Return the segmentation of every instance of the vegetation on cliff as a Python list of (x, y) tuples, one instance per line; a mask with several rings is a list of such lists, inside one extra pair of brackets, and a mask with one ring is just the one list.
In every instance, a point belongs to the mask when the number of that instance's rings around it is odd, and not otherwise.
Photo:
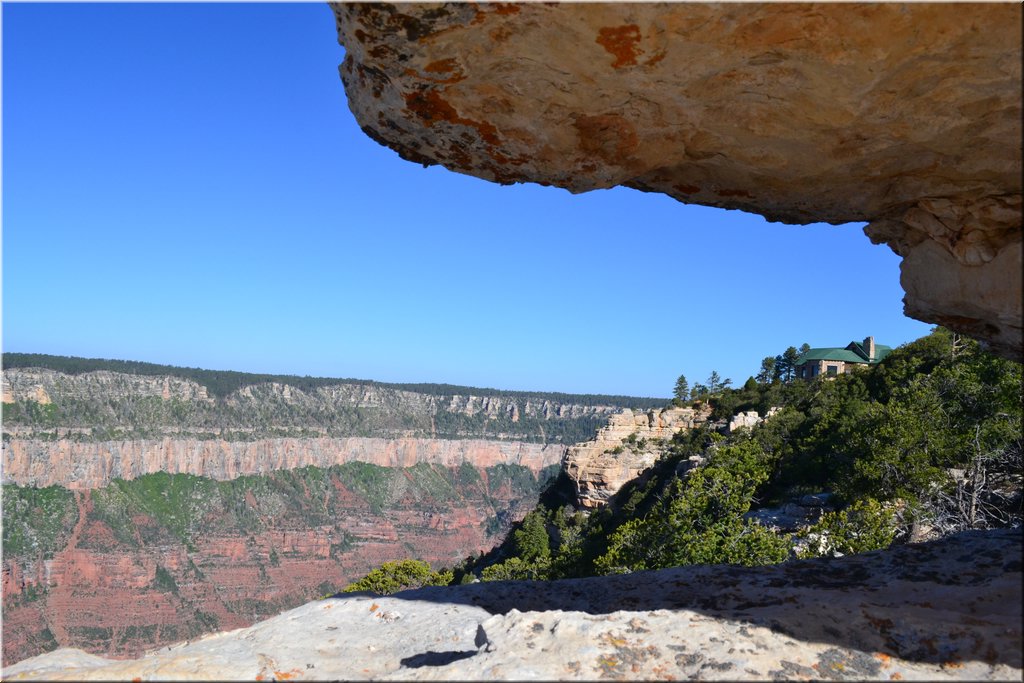
[[(644, 408), (663, 403), (664, 399), (636, 397), (512, 391), (439, 384), (402, 384), (346, 379), (320, 378), (205, 370), (137, 362), (16, 353), (3, 354), (4, 370), (39, 368), (61, 373), (51, 384), (47, 401), (38, 402), (33, 394), (4, 405), (5, 440), (15, 429), (21, 438), (99, 441), (172, 437), (237, 441), (281, 437), (376, 437), (479, 438), (550, 443), (572, 443), (589, 438), (611, 412), (623, 408)], [(183, 379), (205, 389), (207, 396), (141, 391), (128, 378)], [(98, 370), (119, 374), (101, 381), (69, 380)]]
[(72, 492), (62, 487), (30, 488), (15, 486), (4, 486), (2, 499), (3, 517), (3, 555), (8, 556), (40, 555), (45, 558), (49, 558), (64, 546), (78, 518), (78, 513)]
[[(351, 505), (344, 492), (352, 492), (375, 516), (402, 504), (441, 511), (470, 500), (482, 500), (494, 511), (494, 521), (507, 509), (506, 501), (531, 501), (555, 474), (555, 465), (536, 475), (523, 465), (501, 464), (478, 470), (467, 463), (457, 469), (423, 463), (406, 468), (391, 468), (353, 461), (323, 469), (315, 466), (240, 477), (225, 482), (187, 474), (154, 473), (131, 480), (115, 480), (111, 485), (91, 491), (91, 516), (111, 529), (112, 536), (80, 541), (85, 544), (108, 544), (126, 549), (180, 542), (192, 550), (199, 539), (211, 534), (258, 535), (285, 522), (293, 529), (338, 528), (338, 546), (358, 544), (359, 537), (341, 530), (346, 511)], [(39, 488), (3, 485), (3, 554), (9, 559), (41, 553), (48, 557), (63, 548), (78, 517), (72, 491), (62, 487)], [(494, 534), (508, 530), (512, 522), (506, 518), (504, 523), (484, 521)]]
[[(1022, 512), (1022, 365), (988, 354), (976, 344), (938, 327), (927, 336), (897, 349), (878, 366), (836, 377), (806, 381), (769, 370), (739, 389), (721, 388), (709, 398), (713, 418), (723, 419), (740, 411), (782, 409), (755, 428), (724, 436), (714, 425), (676, 435), (668, 452), (653, 468), (623, 488), (605, 508), (586, 516), (572, 506), (575, 491), (564, 473), (542, 496), (540, 503), (492, 554), (467, 560), (455, 572), (456, 583), (473, 573), (486, 580), (572, 577), (703, 563), (769, 564), (792, 558), (866, 551), (923, 533), (943, 534), (964, 529), (1021, 525)], [(812, 492), (829, 492), (839, 508), (793, 536), (756, 523), (747, 513), (756, 508), (778, 505)], [(693, 455), (702, 455), (705, 464), (692, 470), (686, 466)], [(675, 389), (679, 400), (685, 380), (682, 376)]]
[(347, 593), (363, 591), (369, 591), (382, 595), (387, 595), (404, 590), (428, 586), (447, 585), (453, 580), (453, 573), (449, 570), (439, 572), (433, 571), (428, 563), (417, 560), (406, 559), (398, 561), (386, 562), (362, 578), (346, 587), (342, 592)]
[[(154, 473), (88, 491), (3, 485), (3, 551), (5, 578), (4, 660), (13, 662), (59, 646), (49, 629), (51, 614), (60, 610), (60, 645), (106, 654), (129, 655), (213, 630), (251, 623), (339, 589), (377, 564), (410, 553), (449, 565), (500, 540), (535, 502), (559, 467), (555, 464), (537, 473), (524, 466), (504, 463), (483, 468), (467, 463), (455, 467), (421, 463), (403, 469), (353, 462), (323, 468), (311, 466), (220, 481), (186, 474)], [(401, 565), (403, 586), (442, 581)], [(102, 597), (121, 607), (97, 612), (76, 605), (94, 605)], [(383, 580), (374, 582), (374, 590), (387, 588)]]
[(458, 395), (536, 400), (587, 405), (609, 405), (633, 408), (645, 408), (665, 399), (612, 395), (504, 390), (437, 383), (390, 383), (359, 379), (265, 374), (191, 368), (134, 361), (87, 358), (26, 353), (3, 353), (3, 369), (33, 367), (50, 369), (72, 375), (103, 370), (111, 372), (158, 377), (171, 376), (191, 380), (205, 387), (213, 396), (224, 397), (244, 387), (270, 383), (284, 384), (306, 391), (343, 384), (369, 386), (447, 397)]

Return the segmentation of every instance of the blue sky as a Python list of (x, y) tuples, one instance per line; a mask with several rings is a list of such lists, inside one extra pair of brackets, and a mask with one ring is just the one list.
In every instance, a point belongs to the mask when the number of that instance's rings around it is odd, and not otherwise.
[(760, 360), (792, 345), (833, 346), (871, 335), (893, 347), (926, 334), (931, 326), (903, 317), (897, 255), (870, 244), (859, 226), (786, 226), (744, 213), (681, 204), (665, 197), (621, 188), (578, 195), (533, 185), (503, 187), (434, 167), (410, 164), (362, 134), (348, 109), (337, 69), (344, 55), (325, 4), (6, 4), (3, 8), (3, 350), (137, 360), (218, 369), (574, 392), (668, 396), (679, 373), (701, 382), (713, 369), (739, 383), (758, 371)]

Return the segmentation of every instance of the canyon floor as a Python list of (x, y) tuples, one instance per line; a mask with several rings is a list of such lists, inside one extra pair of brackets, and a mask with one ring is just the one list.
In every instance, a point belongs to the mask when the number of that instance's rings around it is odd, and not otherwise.
[(499, 582), (409, 591), (388, 597), (354, 594), (318, 600), (252, 626), (154, 650), (139, 659), (114, 661), (67, 648), (26, 660), (3, 671), (5, 680), (319, 680), (328, 679), (459, 680), (652, 679), (1022, 680), (1021, 530), (962, 533), (935, 541), (840, 558), (808, 560), (767, 567), (695, 566), (614, 576), (546, 582)]

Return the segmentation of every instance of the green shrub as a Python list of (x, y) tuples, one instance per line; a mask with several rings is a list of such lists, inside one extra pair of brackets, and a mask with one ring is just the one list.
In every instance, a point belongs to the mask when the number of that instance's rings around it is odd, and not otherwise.
[(716, 448), (708, 464), (692, 471), (685, 481), (676, 479), (666, 492), (666, 499), (642, 519), (630, 519), (610, 535), (607, 552), (595, 561), (595, 568), (602, 573), (616, 573), (691, 564), (734, 563), (748, 565), (770, 564), (784, 561), (788, 554), (788, 537), (779, 536), (756, 524), (743, 521), (743, 515), (750, 509), (756, 488), (768, 479), (772, 461), (756, 441), (750, 440)]
[(807, 543), (798, 554), (800, 558), (819, 557), (828, 557), (866, 552), (888, 547), (894, 539), (898, 527), (895, 511), (892, 506), (885, 506), (875, 499), (869, 498), (857, 502), (843, 510), (824, 514), (816, 524), (800, 532), (798, 537)]
[(436, 585), (449, 585), (453, 579), (453, 573), (449, 571), (439, 572), (433, 571), (428, 563), (420, 560), (407, 559), (399, 561), (386, 562), (359, 580), (346, 587), (343, 592), (371, 591), (381, 595), (387, 595), (404, 590)]
[(527, 515), (524, 519), (521, 528), (517, 529), (513, 534), (516, 555), (526, 561), (539, 560), (544, 560), (550, 557), (549, 538), (545, 523), (545, 517), (538, 509)]
[(481, 580), (486, 581), (517, 580), (547, 580), (550, 576), (550, 558), (538, 558), (531, 561), (517, 557), (513, 557), (505, 561), (485, 568), (481, 571)]

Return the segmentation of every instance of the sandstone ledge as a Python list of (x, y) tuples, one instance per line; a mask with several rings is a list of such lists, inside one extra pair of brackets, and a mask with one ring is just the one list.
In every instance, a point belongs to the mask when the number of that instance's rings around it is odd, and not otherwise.
[(504, 582), (411, 591), (385, 598), (361, 594), (314, 602), (253, 626), (154, 651), (139, 660), (113, 661), (66, 649), (21, 662), (3, 671), (5, 680), (256, 679), (430, 679), (449, 680), (524, 679), (723, 679), (940, 680), (1021, 680), (1021, 530), (964, 533), (937, 541), (831, 560), (820, 559), (762, 568), (697, 566), (619, 576), (549, 582)]
[(406, 159), (502, 183), (534, 182), (580, 192), (620, 185), (665, 194), (683, 202), (745, 210), (788, 223), (867, 221), (869, 237), (903, 255), (902, 281), (906, 314), (986, 340), (998, 353), (1018, 359), (1022, 354), (1021, 201), (1021, 5), (1017, 3), (946, 4), (848, 3), (334, 3), (340, 41), (347, 51), (341, 71), (351, 111), (366, 134)]
[(668, 444), (677, 432), (693, 428), (705, 422), (710, 414), (710, 407), (706, 406), (699, 410), (673, 407), (660, 410), (634, 411), (626, 409), (608, 418), (607, 425), (599, 429), (594, 439), (571, 446), (566, 450), (562, 466), (576, 489), (577, 504), (583, 508), (592, 509), (602, 507), (626, 484), (654, 465), (666, 450)]

